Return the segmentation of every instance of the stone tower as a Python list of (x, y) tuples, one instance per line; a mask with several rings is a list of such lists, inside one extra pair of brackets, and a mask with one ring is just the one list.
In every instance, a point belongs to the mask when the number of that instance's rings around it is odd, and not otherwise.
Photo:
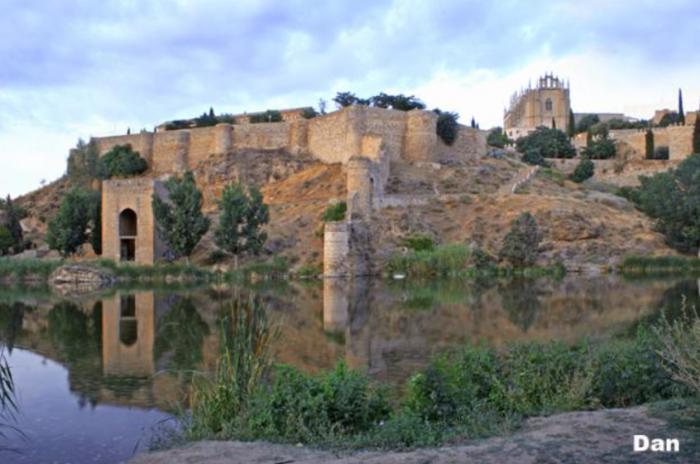
[(524, 136), (541, 126), (548, 127), (554, 127), (566, 131), (568, 126), (570, 109), (570, 88), (568, 83), (552, 74), (547, 74), (539, 78), (537, 85), (534, 89), (529, 84), (527, 89), (522, 90), (512, 96), (510, 106), (504, 113), (504, 129), (509, 138), (514, 139)]

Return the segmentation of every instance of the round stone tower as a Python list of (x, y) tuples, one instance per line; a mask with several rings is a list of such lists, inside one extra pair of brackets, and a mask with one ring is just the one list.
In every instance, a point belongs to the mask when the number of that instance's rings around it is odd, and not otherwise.
[(324, 228), (324, 248), (323, 263), (324, 261), (323, 271), (324, 277), (340, 277), (348, 275), (348, 259), (350, 251), (350, 242), (349, 244), (350, 232), (348, 222), (327, 222)]
[(373, 205), (373, 197), (374, 183), (372, 163), (368, 158), (364, 157), (355, 156), (348, 161), (347, 168), (347, 177), (346, 181), (348, 213), (350, 218), (367, 218), (371, 213)]
[(223, 154), (227, 153), (231, 151), (233, 145), (232, 140), (232, 131), (233, 129), (231, 124), (224, 123), (220, 123), (215, 126), (214, 131), (214, 154)]

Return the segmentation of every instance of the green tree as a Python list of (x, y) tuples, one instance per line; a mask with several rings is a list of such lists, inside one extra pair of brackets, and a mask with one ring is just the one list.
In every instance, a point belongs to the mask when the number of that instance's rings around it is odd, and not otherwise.
[(5, 213), (5, 226), (11, 235), (13, 242), (11, 248), (14, 253), (19, 253), (23, 251), (25, 247), (22, 228), (20, 221), (26, 216), (26, 212), (23, 209), (16, 207), (10, 196), (8, 195), (3, 205), (3, 209)]
[(693, 153), (700, 154), (700, 111), (699, 109), (695, 120), (692, 140), (693, 148)]
[(643, 212), (656, 220), (656, 226), (665, 236), (668, 243), (675, 248), (684, 252), (696, 252), (700, 247), (700, 154), (693, 154), (688, 157), (675, 169), (649, 176), (640, 176), (640, 186), (631, 192), (629, 196)]
[(525, 152), (522, 157), (522, 161), (529, 164), (534, 165), (538, 165), (544, 167), (550, 167), (550, 165), (540, 153), (539, 149), (530, 149)]
[(457, 122), (459, 117), (458, 113), (450, 112), (444, 112), (438, 109), (432, 111), (438, 115), (436, 127), (436, 133), (445, 144), (452, 145), (457, 138), (458, 126)]
[(551, 128), (555, 129), (557, 128), (556, 123), (556, 121), (554, 117), (553, 116), (551, 123)]
[(608, 137), (606, 133), (596, 139), (591, 138), (588, 142), (587, 146), (583, 151), (584, 156), (590, 159), (610, 159), (615, 157), (616, 153), (616, 146), (613, 140)]
[(540, 127), (528, 135), (517, 140), (516, 145), (519, 152), (524, 153), (530, 150), (538, 150), (543, 157), (548, 158), (571, 158), (576, 155), (576, 151), (565, 133), (557, 129)]
[(89, 187), (91, 182), (98, 176), (98, 170), (99, 152), (96, 142), (91, 139), (89, 143), (85, 143), (82, 139), (79, 139), (75, 148), (70, 150), (67, 162), (67, 174), (72, 183)]
[(587, 114), (581, 118), (579, 122), (576, 127), (576, 133), (582, 133), (588, 131), (590, 127), (600, 122), (600, 117), (596, 114)]
[(504, 238), (499, 255), (500, 260), (505, 260), (515, 267), (525, 267), (533, 265), (536, 261), (538, 253), (538, 248), (542, 239), (542, 235), (537, 225), (535, 218), (528, 211), (519, 215), (513, 222), (510, 230)]
[(678, 94), (678, 110), (679, 120), (680, 124), (685, 125), (685, 116), (684, 112), (683, 103), (682, 91), (679, 87)]
[(237, 263), (238, 257), (244, 253), (258, 254), (267, 239), (267, 234), (262, 228), (269, 220), (269, 213), (268, 206), (264, 204), (262, 195), (256, 187), (250, 187), (248, 195), (240, 184), (233, 184), (226, 187), (219, 202), (220, 216), (219, 224), (215, 232), (215, 242), (219, 248), (234, 255)]
[(95, 217), (94, 211), (96, 207), (95, 202), (100, 201), (96, 193), (80, 187), (74, 187), (64, 196), (56, 216), (49, 221), (46, 240), (50, 248), (58, 251), (64, 256), (74, 253), (90, 238), (91, 234), (96, 228), (94, 221)]
[(666, 127), (670, 125), (681, 124), (681, 117), (679, 113), (675, 112), (670, 112), (665, 114), (661, 119), (658, 125), (660, 127)]
[(575, 182), (580, 183), (586, 180), (594, 175), (595, 168), (594, 164), (590, 159), (584, 158), (578, 163), (573, 172), (571, 176), (571, 180)]
[(503, 131), (501, 127), (497, 127), (490, 131), (487, 137), (487, 144), (495, 147), (502, 148), (511, 142), (508, 137)]
[(129, 143), (124, 145), (117, 145), (102, 156), (97, 163), (97, 176), (102, 179), (108, 179), (112, 177), (130, 177), (138, 175), (144, 172), (148, 167), (146, 161), (140, 157), (139, 153), (134, 151)]
[(196, 246), (209, 228), (211, 222), (202, 212), (201, 206), (202, 202), (202, 194), (197, 188), (192, 172), (188, 171), (181, 177), (171, 177), (164, 183), (170, 198), (166, 201), (154, 193), (152, 197), (152, 205), (158, 233), (173, 253), (177, 256), (185, 256), (189, 262), (189, 257)]
[(569, 114), (569, 118), (567, 130), (567, 134), (569, 137), (573, 137), (575, 135), (576, 131), (575, 119), (573, 111), (570, 108)]
[(0, 224), (0, 255), (6, 255), (10, 253), (10, 251), (14, 245), (14, 240), (11, 233), (5, 225)]
[(654, 135), (652, 129), (647, 129), (645, 136), (645, 145), (646, 159), (654, 159)]

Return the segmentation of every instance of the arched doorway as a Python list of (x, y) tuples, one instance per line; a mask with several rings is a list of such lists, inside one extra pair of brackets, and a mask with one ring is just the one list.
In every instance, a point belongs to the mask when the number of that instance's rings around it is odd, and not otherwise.
[(138, 221), (136, 213), (130, 209), (125, 209), (120, 213), (119, 218), (120, 251), (120, 261), (135, 261), (135, 253)]

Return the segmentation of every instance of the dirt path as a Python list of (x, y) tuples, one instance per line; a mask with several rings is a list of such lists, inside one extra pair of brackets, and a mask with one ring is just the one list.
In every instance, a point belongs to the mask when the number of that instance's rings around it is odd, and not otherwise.
[[(339, 454), (302, 447), (269, 444), (260, 442), (247, 443), (237, 442), (201, 442), (168, 451), (141, 455), (132, 460), (130, 464), (178, 464), (203, 463), (212, 464), (235, 463), (284, 464), (300, 463), (307, 464), (323, 463), (344, 464), (384, 464), (413, 463), (418, 464), (477, 463), (483, 464), (578, 463), (685, 463), (700, 462), (700, 438), (687, 435), (675, 436), (665, 421), (649, 415), (645, 406), (636, 408), (567, 413), (543, 418), (534, 418), (527, 421), (523, 429), (511, 436), (491, 438), (464, 445), (415, 450), (408, 452), (362, 452)], [(680, 453), (634, 453), (631, 448), (634, 434), (644, 434), (650, 437), (680, 438)]]

